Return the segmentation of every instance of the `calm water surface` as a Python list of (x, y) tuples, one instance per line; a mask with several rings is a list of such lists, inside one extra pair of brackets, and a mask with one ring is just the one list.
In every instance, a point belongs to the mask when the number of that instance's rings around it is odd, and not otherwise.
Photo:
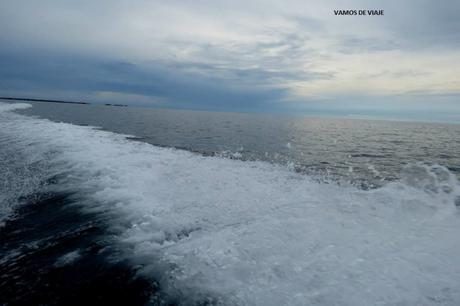
[(132, 135), (142, 141), (161, 146), (180, 148), (208, 155), (216, 155), (247, 160), (263, 160), (288, 165), (298, 171), (310, 174), (319, 174), (321, 178), (350, 182), (364, 188), (381, 185), (386, 181), (391, 181), (399, 177), (403, 166), (418, 162), (442, 165), (460, 176), (460, 125), (451, 124), (332, 118), (318, 118), (253, 114), (135, 108), (77, 105), (35, 103), (33, 108), (21, 111), (22, 113), (75, 124), (96, 126), (114, 132)]

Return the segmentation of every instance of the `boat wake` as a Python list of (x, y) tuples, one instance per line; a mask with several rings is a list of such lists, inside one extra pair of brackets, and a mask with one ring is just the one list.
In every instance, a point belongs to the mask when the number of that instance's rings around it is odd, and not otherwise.
[[(130, 135), (121, 135), (89, 127), (55, 122), (16, 114), (11, 110), (27, 107), (27, 104), (0, 104), (0, 171), (4, 179), (1, 186), (0, 206), (4, 225), (21, 217), (21, 208), (30, 203), (30, 194), (65, 194), (68, 201), (48, 201), (44, 215), (64, 206), (71, 212), (80, 216), (79, 227), (95, 217), (103, 229), (96, 236), (109, 250), (104, 260), (123, 261), (135, 269), (136, 276), (151, 281), (150, 303), (157, 304), (293, 305), (458, 305), (460, 301), (460, 241), (458, 237), (460, 223), (458, 210), (460, 191), (456, 177), (445, 168), (437, 165), (411, 164), (404, 169), (400, 180), (372, 190), (361, 190), (352, 186), (320, 183), (310, 177), (270, 163), (204, 156), (185, 151), (158, 147), (128, 139)], [(76, 243), (58, 256), (53, 264), (55, 269), (83, 262), (88, 250)], [(7, 250), (2, 263), (10, 263), (18, 258), (18, 248)], [(34, 243), (44, 240), (38, 232)], [(59, 227), (51, 232), (59, 235)]]

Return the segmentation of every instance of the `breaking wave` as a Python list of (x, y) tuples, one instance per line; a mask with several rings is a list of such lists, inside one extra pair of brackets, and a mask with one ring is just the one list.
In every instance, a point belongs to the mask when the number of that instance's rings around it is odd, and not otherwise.
[[(96, 212), (107, 217), (109, 230), (122, 251), (119, 255), (138, 268), (138, 273), (158, 284), (159, 291), (152, 296), (152, 301), (163, 304), (288, 305), (458, 305), (460, 301), (460, 253), (458, 199), (460, 192), (457, 180), (446, 168), (436, 165), (413, 164), (404, 169), (401, 180), (373, 190), (361, 190), (354, 187), (319, 183), (309, 177), (270, 163), (204, 156), (185, 151), (159, 147), (127, 139), (127, 135), (116, 134), (91, 127), (79, 126), (19, 115), (10, 111), (28, 104), (0, 104), (0, 135), (3, 158), (13, 159), (9, 166), (26, 159), (28, 165), (46, 163), (29, 171), (13, 171), (5, 180), (31, 181), (29, 188), (15, 188), (3, 181), (2, 191), (11, 208), (13, 199), (39, 188), (78, 195), (78, 209), (84, 212)], [(62, 265), (78, 260), (80, 253), (76, 249), (55, 264)], [(48, 177), (59, 177), (59, 183), (45, 185), (38, 177), (45, 172)], [(1, 213), (10, 218), (14, 217), (10, 210)]]

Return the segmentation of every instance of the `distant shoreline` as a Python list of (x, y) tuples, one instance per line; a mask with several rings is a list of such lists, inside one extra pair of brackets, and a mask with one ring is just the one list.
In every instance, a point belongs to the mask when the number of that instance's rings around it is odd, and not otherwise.
[[(19, 101), (41, 102), (54, 103), (76, 104), (90, 105), (92, 103), (80, 101), (72, 101), (58, 100), (42, 99), (26, 98), (6, 97), (0, 97), (0, 100)], [(125, 104), (116, 104), (106, 103), (103, 105), (108, 106), (126, 107), (129, 105)]]
[(6, 97), (0, 97), (0, 100), (20, 101), (42, 102), (54, 103), (58, 103), (77, 104), (81, 104), (88, 105), (91, 103), (80, 101), (70, 101), (58, 100), (40, 99), (26, 98)]

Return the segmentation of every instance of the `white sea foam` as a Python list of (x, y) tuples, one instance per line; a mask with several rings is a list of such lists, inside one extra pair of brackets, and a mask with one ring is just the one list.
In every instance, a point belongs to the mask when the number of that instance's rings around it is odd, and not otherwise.
[(0, 112), (4, 112), (16, 110), (29, 108), (33, 106), (32, 105), (27, 103), (4, 103), (0, 102)]
[[(14, 212), (14, 208), (18, 203), (18, 198), (31, 193), (38, 188), (41, 180), (41, 173), (37, 171), (40, 166), (36, 159), (29, 155), (26, 156), (10, 145), (14, 142), (19, 142), (19, 139), (7, 139), (0, 131), (0, 227), (4, 225), (6, 220), (12, 217)], [(21, 109), (29, 108), (32, 105), (24, 103), (0, 103), (0, 113)]]
[(1, 132), (26, 143), (34, 140), (31, 152), (45, 155), (53, 150), (52, 167), (69, 171), (67, 188), (78, 189), (87, 200), (82, 208), (111, 214), (114, 233), (118, 233), (120, 245), (125, 247), (127, 258), (142, 266), (141, 273), (157, 280), (166, 300), (177, 298), (185, 304), (209, 300), (214, 303), (248, 305), (460, 305), (460, 219), (454, 202), (459, 193), (457, 179), (442, 166), (413, 165), (405, 169), (402, 181), (389, 184), (380, 189), (365, 191), (354, 188), (314, 182), (308, 176), (297, 174), (284, 167), (261, 162), (246, 162), (218, 157), (205, 157), (183, 151), (157, 147), (139, 142), (127, 140), (124, 136), (91, 128), (31, 118), (10, 113), (0, 113)]
[(67, 265), (72, 264), (79, 260), (81, 258), (81, 254), (80, 250), (74, 250), (76, 251), (69, 252), (58, 258), (54, 265), (56, 267), (63, 267)]

